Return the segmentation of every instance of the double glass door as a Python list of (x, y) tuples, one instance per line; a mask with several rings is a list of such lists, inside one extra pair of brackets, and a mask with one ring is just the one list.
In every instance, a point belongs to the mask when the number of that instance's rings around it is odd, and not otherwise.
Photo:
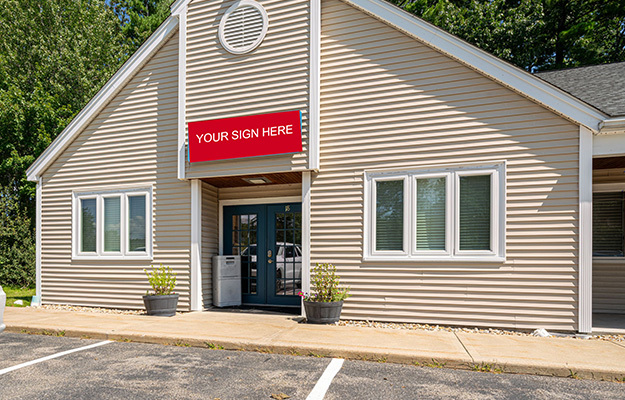
[(298, 294), (301, 290), (302, 260), (301, 203), (287, 204), (249, 205), (224, 207), (224, 255), (241, 255), (242, 279), (243, 304), (300, 306), (300, 300)]

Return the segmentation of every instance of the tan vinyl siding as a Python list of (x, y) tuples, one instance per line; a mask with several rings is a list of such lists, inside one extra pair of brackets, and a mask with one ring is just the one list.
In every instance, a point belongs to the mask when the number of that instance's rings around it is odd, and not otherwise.
[[(561, 330), (573, 330), (577, 328), (578, 274), (578, 175), (579, 128), (538, 105), (364, 13), (338, 0), (322, 0), (321, 111), (320, 173), (314, 178), (311, 191), (311, 262), (335, 262), (345, 285), (351, 286), (352, 297), (346, 301), (342, 318), (532, 329), (538, 327)], [(364, 221), (364, 171), (369, 169), (432, 166), (451, 163), (485, 162), (498, 160), (507, 161), (506, 263), (363, 262)]]
[(284, 197), (301, 196), (302, 192), (302, 188), (301, 184), (284, 184), (282, 185), (266, 185), (247, 187), (243, 187), (223, 188), (219, 189), (219, 199), (222, 200), (251, 199), (273, 197)]
[(202, 237), (201, 248), (202, 252), (201, 256), (202, 270), (202, 301), (204, 309), (212, 307), (212, 257), (219, 254), (219, 222), (218, 189), (213, 186), (206, 183), (202, 182)]
[(307, 169), (309, 89), (309, 5), (307, 0), (258, 0), (266, 9), (269, 19), (269, 28), (263, 43), (251, 53), (240, 55), (233, 55), (224, 50), (218, 39), (218, 29), (221, 17), (235, 1), (215, 0), (195, 0), (189, 5), (187, 29), (187, 75), (186, 100), (187, 122), (296, 110), (302, 110), (303, 152), (298, 154), (270, 156), (243, 159), (187, 164), (187, 176), (191, 178), (249, 174), (255, 172), (259, 173), (282, 172)]
[[(119, 308), (143, 308), (142, 298), (149, 286), (143, 269), (160, 263), (172, 267), (177, 274), (178, 283), (176, 290), (180, 295), (179, 310), (189, 310), (190, 220), (190, 184), (176, 179), (177, 153), (177, 106), (178, 36), (176, 32), (61, 155), (43, 175), (42, 206), (42, 292), (44, 304), (56, 303)], [(115, 187), (119, 185), (153, 187), (153, 261), (72, 261), (72, 191), (84, 188)]]

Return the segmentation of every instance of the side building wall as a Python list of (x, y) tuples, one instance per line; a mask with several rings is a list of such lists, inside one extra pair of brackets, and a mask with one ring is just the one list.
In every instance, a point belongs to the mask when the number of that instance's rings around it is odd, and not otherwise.
[[(162, 264), (172, 267), (177, 274), (178, 283), (175, 291), (180, 292), (179, 310), (189, 310), (190, 239), (190, 183), (177, 180), (177, 129), (178, 35), (176, 32), (100, 113), (43, 175), (42, 200), (42, 300), (44, 304), (67, 304), (106, 307), (143, 308), (142, 298), (149, 286), (143, 269)], [(72, 259), (72, 192), (91, 188), (114, 188), (121, 185), (151, 186), (153, 193), (152, 215), (153, 227), (153, 261), (78, 261)]]
[[(416, 322), (436, 324), (507, 327), (525, 329), (540, 327), (558, 330), (576, 330), (578, 321), (578, 184), (579, 127), (544, 108), (340, 0), (322, 0), (320, 173), (314, 178), (311, 190), (311, 262), (335, 262), (344, 284), (351, 286), (352, 297), (346, 301), (342, 317), (348, 319)], [(502, 263), (398, 262), (363, 261), (364, 225), (364, 170), (385, 168), (406, 168), (493, 161), (507, 161), (506, 202), (506, 261)]]

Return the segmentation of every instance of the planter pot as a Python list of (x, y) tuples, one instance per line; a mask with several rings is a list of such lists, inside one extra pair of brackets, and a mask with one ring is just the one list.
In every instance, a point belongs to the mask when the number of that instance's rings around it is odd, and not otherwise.
[(179, 297), (179, 294), (173, 294), (171, 295), (149, 295), (143, 296), (144, 304), (148, 315), (159, 316), (174, 316), (176, 312), (177, 305)]
[(312, 302), (304, 301), (304, 306), (306, 314), (307, 323), (320, 324), (329, 324), (338, 322), (339, 320), (343, 304), (343, 301), (335, 302)]
[(1, 286), (0, 287), (0, 333), (4, 330), (6, 326), (3, 322), (3, 316), (5, 308), (6, 299), (6, 295)]

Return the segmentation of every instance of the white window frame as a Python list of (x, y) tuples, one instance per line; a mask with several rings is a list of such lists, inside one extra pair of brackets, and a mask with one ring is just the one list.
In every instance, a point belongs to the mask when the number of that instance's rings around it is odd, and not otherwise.
[[(365, 182), (364, 261), (417, 261), (440, 262), (504, 262), (506, 258), (505, 251), (506, 201), (506, 166), (504, 161), (495, 163), (454, 165), (415, 168), (400, 170), (383, 170), (365, 171)], [(491, 251), (473, 250), (459, 250), (459, 180), (461, 176), (482, 175), (491, 175)], [(417, 250), (416, 233), (417, 179), (439, 178), (446, 177), (446, 183), (445, 250)], [(404, 180), (404, 208), (403, 251), (376, 251), (376, 181)]]
[[(72, 259), (77, 260), (153, 260), (152, 217), (152, 187), (135, 187), (123, 189), (107, 189), (74, 191), (72, 205)], [(130, 228), (129, 213), (129, 197), (144, 195), (146, 203), (145, 207), (146, 213), (146, 252), (132, 252), (128, 250), (130, 246), (128, 233)], [(104, 198), (120, 198), (120, 252), (104, 252)], [(96, 252), (81, 252), (82, 232), (82, 220), (81, 203), (82, 199), (96, 199)]]

